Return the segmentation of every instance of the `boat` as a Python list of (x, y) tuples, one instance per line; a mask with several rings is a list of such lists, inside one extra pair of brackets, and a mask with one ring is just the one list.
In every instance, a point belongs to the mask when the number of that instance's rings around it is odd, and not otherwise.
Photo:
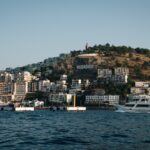
[(14, 104), (10, 103), (5, 103), (1, 101), (0, 102), (0, 110), (3, 111), (13, 111), (14, 109)]
[(77, 106), (75, 107), (67, 107), (67, 111), (86, 111), (86, 107)]
[(130, 101), (126, 103), (124, 104), (126, 105), (118, 105), (117, 109), (118, 108), (117, 112), (137, 112), (146, 113), (150, 113), (150, 96), (146, 95), (135, 95), (133, 96), (129, 96), (131, 97), (131, 101)]
[(36, 109), (33, 107), (27, 107), (21, 106), (23, 107), (15, 107), (15, 111), (19, 112), (30, 111), (34, 111)]

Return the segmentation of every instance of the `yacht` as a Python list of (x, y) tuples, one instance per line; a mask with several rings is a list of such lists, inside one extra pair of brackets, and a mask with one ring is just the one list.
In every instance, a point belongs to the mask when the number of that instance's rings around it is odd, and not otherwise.
[(135, 95), (133, 96), (129, 96), (129, 100), (126, 104), (125, 102), (125, 105), (120, 105), (118, 106), (118, 110), (116, 111), (123, 112), (143, 112), (143, 113), (145, 112), (150, 113), (150, 96), (146, 95)]

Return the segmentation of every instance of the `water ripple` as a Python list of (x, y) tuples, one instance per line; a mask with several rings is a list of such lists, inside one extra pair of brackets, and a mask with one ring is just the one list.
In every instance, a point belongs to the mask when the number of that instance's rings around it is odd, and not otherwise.
[(150, 127), (149, 129), (150, 121), (150, 114), (138, 114), (120, 113), (109, 111), (88, 111), (83, 113), (65, 112), (36, 111), (34, 112), (25, 112), (21, 113), (11, 112), (0, 112), (0, 150), (27, 150), (25, 149), (34, 150), (71, 150), (69, 149), (76, 150), (126, 150), (149, 150), (150, 144)]

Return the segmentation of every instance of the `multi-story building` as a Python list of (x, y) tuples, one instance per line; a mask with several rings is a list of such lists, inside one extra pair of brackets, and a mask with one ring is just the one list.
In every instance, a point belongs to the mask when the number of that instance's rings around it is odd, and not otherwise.
[(118, 105), (119, 103), (119, 95), (87, 95), (85, 98), (85, 104), (88, 105), (95, 105), (99, 106), (100, 105), (105, 105), (103, 104), (108, 105)]
[(15, 79), (17, 81), (23, 81), (30, 82), (32, 79), (32, 74), (30, 72), (26, 71), (16, 74)]
[(70, 94), (59, 93), (57, 94), (50, 94), (49, 97), (49, 102), (52, 103), (62, 104), (63, 103), (70, 103), (72, 100), (72, 95)]
[(30, 82), (28, 82), (28, 91), (29, 93), (33, 93), (39, 91), (39, 81), (37, 80), (33, 80)]
[(39, 82), (39, 91), (45, 92), (49, 92), (50, 90), (50, 80), (42, 80), (40, 81)]
[(71, 88), (74, 89), (81, 89), (82, 84), (82, 80), (80, 79), (73, 79), (72, 81)]
[(129, 69), (125, 67), (118, 67), (114, 69), (114, 74), (117, 75), (129, 75)]
[(135, 82), (135, 87), (132, 87), (130, 91), (132, 95), (133, 94), (145, 94), (150, 95), (150, 82)]
[(84, 54), (78, 55), (75, 59), (73, 67), (74, 67), (74, 73), (76, 77), (76, 78), (87, 79), (93, 79), (93, 78), (95, 79), (96, 78), (97, 70), (97, 58), (98, 54), (94, 53), (92, 54)]
[(1, 72), (0, 75), (0, 82), (12, 82), (14, 79), (14, 75), (10, 73), (6, 72)]
[(101, 84), (102, 83), (109, 83), (110, 81), (116, 84), (124, 84), (128, 82), (128, 78), (129, 70), (128, 68), (120, 67), (112, 69), (98, 69), (98, 74), (97, 76)]
[(98, 69), (98, 73), (97, 71), (98, 75), (97, 77), (100, 78), (110, 78), (112, 75), (112, 70), (110, 69)]
[(20, 101), (24, 100), (25, 97), (28, 92), (28, 82), (23, 81), (19, 81), (20, 82), (16, 82), (14, 85), (14, 97), (13, 101), (17, 101), (22, 102)]
[(115, 82), (113, 83), (120, 84), (127, 83), (128, 81), (128, 75), (112, 75), (112, 78), (111, 76), (110, 81)]
[(4, 82), (1, 82), (0, 85), (0, 100), (3, 101), (7, 102), (12, 100), (13, 95), (14, 85), (12, 82), (6, 82), (8, 83)]

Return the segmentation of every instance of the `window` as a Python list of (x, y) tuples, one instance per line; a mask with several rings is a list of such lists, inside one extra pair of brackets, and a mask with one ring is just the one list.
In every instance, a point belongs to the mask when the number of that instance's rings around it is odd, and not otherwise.
[(133, 104), (126, 104), (125, 106), (129, 107), (133, 107), (135, 105)]
[(149, 107), (149, 105), (147, 104), (139, 104), (135, 107)]

